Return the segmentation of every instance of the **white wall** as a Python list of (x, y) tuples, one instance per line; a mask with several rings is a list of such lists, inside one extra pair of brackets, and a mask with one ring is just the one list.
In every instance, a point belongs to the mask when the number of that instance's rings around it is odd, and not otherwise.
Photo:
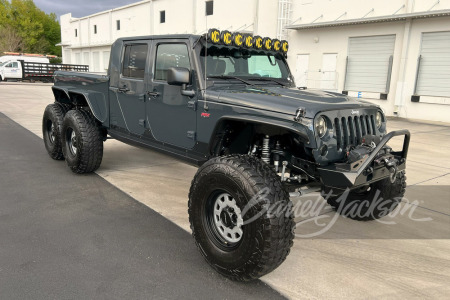
[[(102, 72), (108, 67), (106, 58), (109, 53), (109, 47), (118, 37), (164, 34), (205, 33), (208, 28), (227, 29), (231, 31), (244, 28), (255, 35), (275, 37), (277, 33), (278, 7), (278, 0), (214, 0), (214, 15), (205, 17), (205, 0), (147, 0), (81, 18), (72, 18), (71, 14), (61, 15), (61, 25), (63, 52), (63, 61), (67, 62), (89, 64), (91, 71)], [(413, 92), (422, 32), (450, 30), (450, 17), (415, 19), (414, 20), (317, 28), (302, 30), (289, 30), (290, 51), (288, 59), (292, 73), (296, 73), (296, 54), (310, 54), (308, 72), (318, 72), (322, 67), (323, 54), (337, 53), (336, 73), (337, 79), (337, 90), (342, 91), (344, 86), (348, 39), (352, 37), (395, 34), (396, 38), (390, 90), (387, 100), (367, 99), (382, 107), (388, 115), (397, 115), (402, 117), (440, 121), (449, 121), (450, 105), (443, 104), (415, 103), (411, 102), (411, 96)], [(297, 25), (367, 18), (412, 13), (450, 9), (450, 0), (442, 0), (436, 5), (436, 0), (380, 0), (376, 1), (346, 0), (292, 0), (291, 24)], [(166, 23), (160, 23), (160, 13), (164, 9), (166, 13)], [(450, 104), (450, 99), (425, 99), (423, 100), (438, 102), (446, 101)], [(116, 29), (116, 20), (121, 20), (121, 30)], [(93, 27), (96, 23), (98, 34), (93, 34)], [(94, 52), (100, 61), (94, 64)], [(78, 37), (75, 37), (75, 29), (78, 29)]]
[[(421, 38), (422, 32), (450, 31), (450, 17), (437, 17), (439, 18), (416, 19), (404, 21), (345, 26), (326, 27), (300, 30), (292, 30), (289, 35), (290, 49), (288, 61), (294, 74), (297, 54), (310, 54), (308, 71), (312, 73), (319, 71), (322, 67), (322, 58), (324, 53), (337, 53), (337, 63), (338, 91), (342, 91), (344, 87), (346, 60), (348, 49), (348, 41), (350, 37), (396, 34), (396, 37), (390, 89), (387, 100), (364, 99), (381, 106), (389, 116), (395, 115), (407, 118), (449, 122), (450, 105), (423, 103), (423, 101), (429, 101), (450, 103), (450, 99), (436, 99), (439, 97), (421, 97), (421, 102), (411, 102), (411, 97), (414, 92), (414, 87), (417, 68), (417, 59), (420, 53)], [(375, 2), (355, 0), (305, 0), (294, 2), (294, 13), (293, 20), (301, 16), (303, 18), (294, 24), (308, 24), (323, 13), (323, 17), (314, 23), (328, 22), (333, 21), (343, 13), (348, 12), (340, 20), (360, 18), (374, 7), (374, 11), (366, 17), (391, 15), (398, 9), (405, 5), (397, 14), (426, 11), (437, 1), (413, 0), (380, 0)], [(450, 1), (442, 1), (432, 9), (435, 10), (450, 9)]]
[[(338, 91), (342, 91), (344, 87), (346, 60), (348, 48), (348, 39), (352, 37), (394, 34), (396, 35), (396, 41), (394, 53), (394, 58), (401, 56), (401, 45), (397, 44), (402, 40), (403, 34), (403, 23), (399, 22), (393, 23), (381, 23), (376, 26), (370, 24), (364, 25), (340, 27), (330, 27), (312, 30), (292, 31), (289, 37), (290, 47), (288, 61), (294, 72), (295, 68), (297, 54), (310, 54), (308, 71), (314, 73), (322, 69), (322, 61), (324, 53), (337, 53), (337, 64), (336, 69), (338, 80)], [(383, 109), (392, 116), (394, 108), (393, 104), (394, 102), (393, 95), (395, 95), (395, 82), (398, 75), (399, 60), (394, 59), (393, 69), (391, 81), (391, 86), (388, 100), (372, 100), (383, 107)]]
[[(420, 54), (421, 36), (423, 32), (450, 31), (450, 17), (440, 17), (442, 18), (426, 19), (421, 19), (413, 20), (411, 29), (411, 33), (408, 52), (406, 59), (405, 79), (399, 78), (398, 83), (401, 84), (404, 82), (404, 90), (403, 95), (398, 95), (403, 105), (399, 114), (407, 118), (422, 119), (447, 122), (450, 122), (450, 104), (432, 104), (424, 103), (426, 97), (421, 97), (421, 102), (416, 103), (411, 101), (411, 96), (414, 91), (414, 86), (417, 67), (417, 60)], [(427, 97), (432, 101), (439, 101), (441, 97)]]

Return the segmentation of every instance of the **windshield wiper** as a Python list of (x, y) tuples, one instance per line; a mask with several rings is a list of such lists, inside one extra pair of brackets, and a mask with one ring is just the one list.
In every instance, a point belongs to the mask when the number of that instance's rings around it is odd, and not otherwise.
[(225, 75), (214, 75), (212, 76), (208, 76), (208, 78), (211, 78), (226, 79), (224, 80), (229, 79), (235, 79), (240, 81), (248, 85), (255, 86), (255, 85), (247, 81), (235, 76)]
[(247, 80), (258, 81), (269, 81), (274, 82), (284, 87), (285, 86), (286, 86), (288, 85), (284, 83), (275, 79), (271, 78), (261, 77), (257, 77), (259, 78), (250, 78)]

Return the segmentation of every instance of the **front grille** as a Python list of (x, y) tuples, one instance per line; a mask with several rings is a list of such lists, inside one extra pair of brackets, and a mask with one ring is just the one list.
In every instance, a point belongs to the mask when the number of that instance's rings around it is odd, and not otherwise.
[(337, 150), (345, 149), (351, 145), (356, 145), (360, 144), (363, 136), (368, 135), (376, 135), (376, 129), (374, 115), (362, 115), (360, 116), (353, 116), (338, 118), (334, 118), (334, 126), (336, 134), (337, 146)]

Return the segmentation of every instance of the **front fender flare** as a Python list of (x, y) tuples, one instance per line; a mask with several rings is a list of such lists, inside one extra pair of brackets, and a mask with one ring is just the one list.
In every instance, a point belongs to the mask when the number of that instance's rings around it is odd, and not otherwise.
[(239, 114), (230, 116), (224, 115), (218, 120), (210, 138), (210, 144), (211, 146), (216, 134), (223, 124), (228, 121), (235, 121), (251, 123), (257, 124), (268, 125), (285, 129), (294, 133), (298, 134), (303, 141), (304, 141), (306, 146), (310, 148), (314, 148), (316, 143), (314, 138), (313, 133), (310, 128), (302, 124), (297, 122), (284, 119), (263, 117), (245, 114)]

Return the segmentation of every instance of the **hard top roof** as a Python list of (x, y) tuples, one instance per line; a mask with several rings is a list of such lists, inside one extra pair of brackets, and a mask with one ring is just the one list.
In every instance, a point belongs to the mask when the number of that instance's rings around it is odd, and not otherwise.
[(184, 34), (167, 34), (165, 35), (152, 35), (144, 36), (130, 37), (126, 37), (118, 38), (117, 41), (125, 41), (144, 40), (167, 39), (190, 39), (188, 40), (194, 41), (198, 40), (201, 36), (202, 35)]

